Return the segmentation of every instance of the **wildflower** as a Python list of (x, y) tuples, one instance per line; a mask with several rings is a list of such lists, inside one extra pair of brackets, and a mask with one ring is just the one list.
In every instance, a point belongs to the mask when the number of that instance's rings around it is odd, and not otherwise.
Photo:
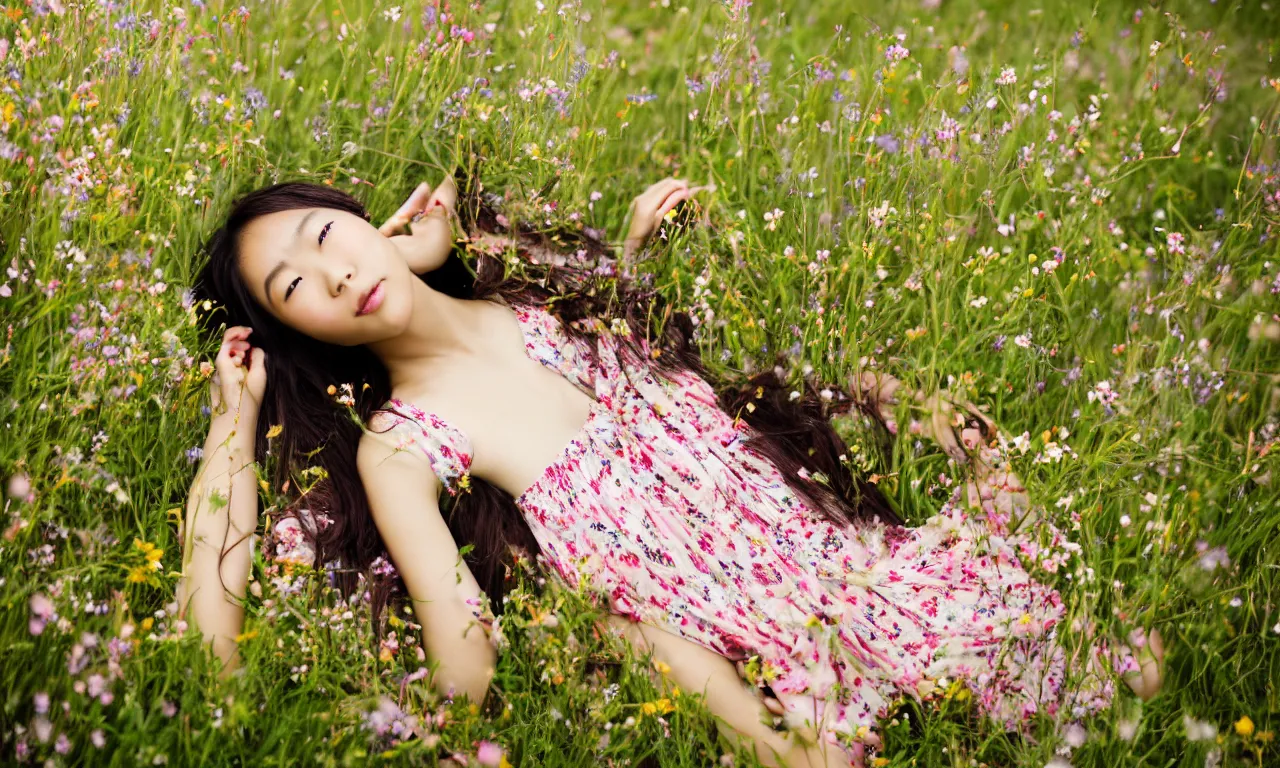
[(997, 85), (1009, 85), (1016, 84), (1017, 78), (1015, 70), (1011, 67), (1004, 67), (995, 81)]
[(910, 53), (908, 49), (899, 44), (895, 43), (886, 48), (885, 57), (890, 63), (897, 63), (907, 58)]
[(1135, 737), (1138, 724), (1138, 721), (1133, 719), (1121, 719), (1117, 725), (1117, 732), (1121, 739), (1128, 741), (1132, 741)]
[(889, 217), (897, 214), (896, 208), (890, 206), (889, 201), (885, 200), (878, 206), (869, 210), (868, 217), (871, 224), (877, 229), (883, 228)]
[(1166, 243), (1171, 254), (1181, 254), (1185, 253), (1185, 247), (1183, 244), (1185, 241), (1185, 236), (1179, 232), (1168, 232), (1166, 239)]
[(394, 22), (398, 21), (401, 16), (401, 6), (395, 6), (389, 9), (388, 9), (383, 12), (384, 19)]
[(1246, 738), (1250, 736), (1254, 733), (1254, 722), (1247, 716), (1242, 716), (1234, 725), (1235, 730), (1238, 735)]
[(877, 136), (873, 140), (877, 147), (888, 154), (896, 154), (901, 146), (898, 139), (891, 134), (884, 134)]
[(1221, 546), (1210, 548), (1209, 549), (1206, 542), (1201, 541), (1197, 543), (1197, 548), (1201, 553), (1198, 564), (1201, 569), (1207, 571), (1212, 571), (1218, 568), (1226, 568), (1230, 562), (1226, 548)]
[(8, 496), (12, 499), (18, 500), (25, 499), (31, 491), (31, 484), (29, 476), (23, 472), (19, 472), (10, 477), (7, 489)]
[(1105, 406), (1111, 406), (1118, 398), (1118, 394), (1112, 388), (1112, 384), (1108, 381), (1104, 380), (1097, 383), (1092, 391), (1087, 393), (1087, 398), (1090, 403), (1096, 401)]
[(29, 621), (29, 632), (33, 635), (39, 635), (43, 632), (47, 622), (56, 615), (53, 603), (50, 599), (41, 593), (34, 593), (29, 601), (29, 607), (32, 615)]
[(1073, 748), (1078, 748), (1084, 745), (1088, 738), (1088, 734), (1085, 728), (1077, 723), (1072, 723), (1066, 730), (1064, 736), (1064, 741)]
[(505, 760), (505, 750), (500, 746), (494, 743), (487, 741), (481, 741), (478, 746), (476, 756), (477, 761), (482, 765), (489, 766), (500, 766)]
[(1189, 741), (1213, 741), (1217, 735), (1217, 728), (1211, 723), (1197, 720), (1189, 715), (1184, 715), (1183, 722), (1187, 737)]

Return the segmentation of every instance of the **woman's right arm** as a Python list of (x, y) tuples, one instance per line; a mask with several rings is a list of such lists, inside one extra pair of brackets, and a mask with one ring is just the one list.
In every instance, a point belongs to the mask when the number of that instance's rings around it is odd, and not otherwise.
[(423, 644), (429, 660), (438, 664), (432, 679), (437, 690), (444, 695), (465, 693), (477, 706), (483, 702), (496, 667), (497, 651), (470, 606), (481, 597), (481, 589), (460, 553), (437, 505), (440, 483), (427, 461), (419, 454), (394, 446), (376, 433), (366, 432), (358, 448), (357, 464), (377, 529), (406, 587), (422, 633)]
[(236, 638), (243, 628), (243, 601), (251, 564), (250, 538), (258, 526), (258, 507), (254, 447), (260, 405), (265, 385), (265, 356), (260, 348), (250, 348), (247, 339), (251, 331), (243, 326), (228, 329), (215, 363), (218, 379), (211, 384), (212, 418), (202, 460), (189, 493), (184, 519), (178, 530), (183, 543), (183, 571), (177, 586), (179, 615), (193, 624), (223, 663), (223, 675), (235, 669)]

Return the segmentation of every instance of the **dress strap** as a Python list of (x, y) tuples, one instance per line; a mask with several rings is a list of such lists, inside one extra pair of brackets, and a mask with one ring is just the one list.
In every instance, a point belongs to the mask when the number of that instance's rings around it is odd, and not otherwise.
[(469, 487), (469, 474), (473, 453), (471, 442), (463, 432), (435, 413), (425, 411), (397, 398), (390, 398), (384, 408), (374, 412), (369, 421), (369, 431), (377, 434), (394, 435), (399, 448), (417, 446), (423, 453), (446, 491), (452, 496)]

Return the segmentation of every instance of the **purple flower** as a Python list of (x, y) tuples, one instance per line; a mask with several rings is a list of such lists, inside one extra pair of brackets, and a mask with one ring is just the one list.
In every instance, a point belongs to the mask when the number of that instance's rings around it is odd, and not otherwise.
[(1226, 548), (1221, 546), (1209, 548), (1207, 542), (1201, 541), (1196, 545), (1201, 554), (1198, 563), (1200, 568), (1206, 571), (1212, 571), (1218, 568), (1226, 568), (1230, 562)]
[(909, 50), (901, 45), (894, 43), (887, 48), (885, 52), (885, 59), (893, 63), (896, 63), (903, 60), (909, 56)]
[(884, 134), (876, 137), (874, 141), (877, 147), (889, 154), (894, 154), (898, 152), (899, 148), (899, 141), (891, 134)]

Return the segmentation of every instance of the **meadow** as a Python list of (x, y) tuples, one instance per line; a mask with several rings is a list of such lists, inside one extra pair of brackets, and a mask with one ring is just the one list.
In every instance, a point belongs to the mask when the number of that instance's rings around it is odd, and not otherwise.
[[(1036, 576), (1060, 588), (1073, 620), (1091, 618), (1117, 637), (1158, 626), (1168, 649), (1164, 691), (1145, 705), (1123, 689), (1107, 712), (1082, 721), (1040, 715), (1022, 737), (974, 716), (972, 696), (957, 686), (894, 706), (876, 766), (1262, 766), (1280, 764), (1280, 169), (1280, 10), (1275, 2), (753, 2), (258, 2), (35, 1), (0, 4), (0, 525), (0, 763), (27, 765), (428, 765), (447, 754), (468, 765), (757, 765), (720, 735), (696, 693), (661, 688), (645, 660), (592, 633), (576, 596), (523, 575), (499, 625), (506, 645), (486, 707), (433, 695), (412, 628), (394, 614), (378, 640), (363, 601), (336, 596), (324, 576), (258, 551), (239, 674), (225, 681), (175, 611), (179, 519), (206, 432), (211, 345), (200, 333), (188, 288), (200, 264), (200, 245), (235, 195), (280, 179), (326, 182), (361, 197), (380, 221), (419, 183), (483, 159), (481, 178), (521, 220), (620, 238), (630, 198), (668, 174), (717, 187), (699, 200), (708, 225), (665, 227), (634, 269), (697, 322), (705, 358), (716, 371), (751, 370), (784, 355), (790, 381), (844, 382), (860, 361), (873, 360), (914, 387), (946, 387), (991, 409), (1034, 503), (1066, 539), (1045, 535), (1023, 555)], [(911, 523), (925, 520), (963, 483), (962, 469), (909, 433), (882, 451), (861, 422), (843, 420), (850, 461), (880, 484)], [(287, 491), (263, 485), (262, 508), (283, 505)], [(1064, 645), (1079, 648), (1078, 632), (1063, 626)]]

